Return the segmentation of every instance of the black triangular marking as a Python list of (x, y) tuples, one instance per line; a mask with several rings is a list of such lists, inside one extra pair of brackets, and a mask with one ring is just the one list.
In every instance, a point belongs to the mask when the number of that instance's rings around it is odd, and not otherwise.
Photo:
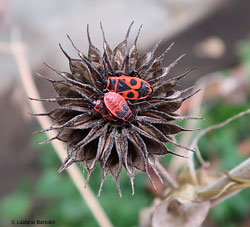
[(130, 90), (132, 89), (121, 80), (118, 80), (118, 83), (116, 92), (120, 92)]

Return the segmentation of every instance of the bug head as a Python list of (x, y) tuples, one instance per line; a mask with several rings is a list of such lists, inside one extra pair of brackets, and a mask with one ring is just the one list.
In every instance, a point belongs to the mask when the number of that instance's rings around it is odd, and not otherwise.
[(93, 103), (92, 103), (94, 107), (94, 108), (96, 111), (100, 111), (103, 107), (103, 102), (100, 100), (95, 100), (97, 101), (93, 101)]

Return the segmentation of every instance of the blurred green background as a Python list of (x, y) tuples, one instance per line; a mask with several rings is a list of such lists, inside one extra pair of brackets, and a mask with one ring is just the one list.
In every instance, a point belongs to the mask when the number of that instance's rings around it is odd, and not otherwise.
[[(56, 226), (98, 226), (95, 220), (66, 173), (58, 174), (57, 170), (60, 165), (58, 158), (50, 145), (39, 145), (38, 143), (46, 139), (44, 134), (31, 136), (30, 138), (37, 160), (39, 171), (39, 176), (36, 180), (31, 182), (24, 177), (19, 180), (17, 188), (9, 193), (0, 200), (0, 214), (1, 226), (8, 225), (10, 220), (56, 220)], [(102, 193), (98, 199), (114, 225), (115, 226), (138, 226), (138, 214), (141, 209), (150, 205), (154, 197), (147, 189), (147, 183), (146, 178), (143, 174), (138, 174), (135, 179), (135, 195), (131, 196), (131, 189), (128, 178), (124, 170), (120, 176), (120, 181), (123, 197), (119, 198), (114, 181), (108, 176), (105, 182)], [(219, 163), (218, 170), (229, 170), (237, 165), (249, 156), (250, 150), (248, 147), (247, 153), (240, 153), (239, 146), (240, 142), (250, 139), (249, 116), (245, 116), (234, 121), (225, 127), (210, 133), (200, 140), (200, 149), (204, 158), (213, 162)], [(229, 199), (218, 206), (211, 211), (211, 217), (217, 226), (226, 226), (235, 227), (240, 225), (249, 216), (250, 212), (249, 200), (250, 196), (250, 190), (246, 190)], [(202, 129), (223, 121), (235, 114), (250, 108), (250, 97), (248, 93), (247, 102), (239, 104), (229, 105), (222, 100), (218, 100), (212, 105), (208, 105), (204, 104), (202, 108), (202, 115), (206, 120), (202, 121)], [(250, 65), (250, 42), (246, 41), (239, 46), (239, 51), (242, 61), (241, 67), (247, 70)], [(99, 165), (98, 168), (94, 171), (90, 180), (90, 185), (96, 195), (98, 191), (101, 175)], [(228, 69), (224, 77), (230, 77), (232, 72)], [(167, 157), (162, 160), (168, 162)], [(246, 71), (249, 79), (250, 74)]]
[[(3, 64), (1, 74), (2, 85), (0, 95), (1, 119), (1, 171), (0, 226), (13, 226), (9, 221), (14, 220), (55, 220), (55, 226), (65, 227), (72, 226), (98, 226), (93, 216), (69, 178), (67, 172), (58, 175), (57, 171), (61, 163), (50, 145), (39, 145), (38, 143), (46, 139), (45, 134), (35, 135), (30, 134), (40, 128), (33, 119), (23, 120), (20, 116), (27, 115), (28, 110), (26, 97), (23, 97), (18, 75), (13, 66), (14, 59), (1, 54), (0, 59)], [(140, 9), (132, 11), (124, 5), (118, 6), (112, 0), (107, 4), (116, 11), (115, 16), (124, 10), (129, 13), (126, 19), (119, 18), (113, 31), (116, 35), (111, 36), (113, 17), (106, 18), (103, 11), (96, 20), (106, 22), (108, 33), (112, 42), (119, 42), (122, 38), (129, 23), (133, 19), (137, 19), (136, 24), (145, 23), (145, 31), (140, 38), (142, 50), (147, 50), (163, 35), (169, 34), (169, 38), (160, 46), (159, 51), (163, 51), (172, 40), (178, 40), (175, 50), (171, 57), (186, 51), (189, 57), (182, 61), (175, 74), (185, 69), (195, 66), (199, 68), (193, 78), (184, 81), (183, 87), (193, 84), (197, 78), (217, 70), (225, 79), (234, 78), (238, 73), (245, 80), (244, 88), (240, 87), (243, 93), (237, 91), (229, 93), (228, 97), (218, 96), (208, 98), (202, 105), (201, 115), (206, 119), (201, 122), (201, 128), (205, 128), (223, 121), (240, 112), (250, 108), (250, 35), (249, 20), (243, 16), (243, 21), (238, 24), (242, 31), (234, 32), (234, 27), (222, 17), (218, 21), (218, 25), (224, 23), (225, 31), (219, 29), (211, 30), (216, 26), (213, 22), (221, 12), (228, 15), (243, 15), (244, 8), (247, 1), (236, 7), (232, 1), (227, 2), (218, 10), (213, 9), (206, 18), (199, 16), (186, 27), (179, 28), (178, 34), (165, 29), (170, 22), (164, 22), (169, 19), (172, 27), (176, 28), (184, 22), (179, 20), (179, 14), (191, 13), (188, 7), (197, 6), (196, 10), (201, 9), (202, 5), (200, 0), (192, 0), (189, 4), (184, 1), (156, 1), (147, 1), (144, 7), (150, 12), (150, 7), (154, 6), (151, 13), (156, 16), (158, 11), (164, 5), (165, 12), (160, 11), (159, 16), (149, 21), (148, 16), (137, 13)], [(33, 72), (42, 71), (42, 62), (48, 60), (67, 69), (67, 64), (58, 50), (51, 58), (49, 50), (53, 45), (53, 52), (57, 47), (57, 43), (61, 41), (71, 26), (69, 21), (63, 26), (59, 19), (67, 16), (55, 13), (59, 3), (54, 3), (49, 9), (39, 0), (41, 8), (41, 22), (35, 17), (33, 27), (24, 23), (26, 19), (18, 8), (21, 3), (0, 1), (0, 26), (1, 42), (9, 41), (9, 27), (16, 24), (15, 17), (4, 17), (4, 10), (18, 12), (16, 18), (24, 18), (19, 21), (24, 40), (29, 48), (29, 58)], [(209, 133), (199, 143), (200, 150), (204, 159), (211, 162), (216, 171), (229, 170), (236, 166), (248, 157), (250, 153), (250, 137), (249, 116), (246, 115), (223, 128)], [(131, 186), (124, 170), (119, 178), (123, 197), (119, 198), (114, 181), (110, 176), (106, 179), (101, 195), (98, 200), (112, 222), (114, 226), (138, 226), (139, 214), (141, 209), (151, 205), (154, 196), (148, 186), (148, 182), (145, 176), (140, 173), (135, 176), (135, 195), (131, 196)], [(204, 226), (225, 226), (229, 227), (250, 226), (250, 190), (247, 189), (219, 205), (212, 210)], [(219, 35), (225, 49), (222, 55), (216, 56), (200, 56), (203, 50), (197, 43), (204, 43), (207, 37)], [(74, 24), (70, 30), (77, 39), (82, 39), (82, 28), (88, 23), (93, 22), (93, 31), (98, 22), (85, 18), (79, 21), (78, 15), (73, 17), (80, 25), (77, 30)], [(96, 196), (97, 194), (101, 177), (99, 165), (91, 176), (89, 184)], [(52, 91), (51, 87), (39, 82), (38, 87), (43, 97), (47, 97)], [(82, 7), (94, 9), (99, 13), (102, 7), (96, 8), (98, 0), (91, 4), (84, 1), (85, 5), (78, 2)], [(54, 19), (50, 20), (43, 17), (42, 12), (50, 9)], [(29, 1), (26, 8), (36, 8), (36, 13), (39, 12), (39, 5), (34, 5)], [(167, 164), (171, 161), (171, 157), (167, 156), (161, 160)], [(69, 9), (72, 13), (77, 8), (77, 4)], [(229, 38), (227, 27), (231, 27), (232, 33)], [(14, 80), (7, 82), (9, 77), (4, 75), (9, 75)], [(42, 36), (35, 28), (43, 30)], [(67, 11), (67, 5), (64, 1), (64, 10)], [(38, 46), (38, 39), (41, 43), (40, 52)], [(159, 21), (163, 21), (163, 26), (159, 26)], [(35, 39), (30, 38), (35, 33)], [(243, 25), (248, 20), (247, 26)], [(192, 36), (187, 40), (191, 32)], [(42, 54), (42, 48), (46, 53)], [(93, 12), (92, 17), (97, 14)], [(99, 39), (95, 37), (97, 43)], [(51, 40), (46, 42), (41, 40)]]

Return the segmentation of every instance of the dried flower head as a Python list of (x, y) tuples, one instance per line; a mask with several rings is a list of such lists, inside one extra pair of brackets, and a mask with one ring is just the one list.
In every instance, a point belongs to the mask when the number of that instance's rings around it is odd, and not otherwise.
[[(87, 182), (98, 161), (102, 169), (102, 178), (99, 191), (100, 193), (107, 174), (114, 176), (120, 196), (119, 176), (124, 165), (131, 182), (133, 194), (134, 192), (133, 180), (136, 169), (145, 173), (154, 185), (149, 173), (149, 167), (160, 177), (154, 165), (156, 156), (168, 154), (175, 154), (166, 147), (166, 143), (172, 144), (183, 147), (175, 142), (174, 135), (183, 131), (190, 131), (174, 124), (172, 121), (189, 119), (193, 117), (181, 116), (176, 112), (185, 100), (194, 95), (183, 96), (189, 89), (178, 91), (174, 89), (177, 84), (189, 71), (180, 76), (169, 79), (167, 76), (170, 70), (184, 55), (180, 57), (167, 67), (160, 66), (163, 58), (173, 44), (160, 56), (154, 59), (154, 53), (159, 43), (151, 51), (139, 56), (136, 45), (141, 26), (132, 47), (128, 48), (128, 37), (133, 21), (128, 29), (125, 39), (112, 51), (105, 38), (102, 26), (103, 42), (103, 54), (92, 44), (89, 33), (89, 29), (87, 26), (87, 35), (89, 43), (88, 55), (86, 56), (76, 48), (69, 36), (68, 36), (80, 59), (73, 59), (59, 46), (69, 61), (70, 73), (58, 71), (49, 66), (53, 70), (63, 79), (55, 80), (43, 77), (53, 84), (57, 94), (55, 98), (47, 99), (32, 99), (35, 100), (49, 102), (57, 102), (60, 106), (51, 112), (37, 115), (47, 115), (54, 120), (54, 124), (49, 128), (40, 132), (51, 130), (58, 130), (57, 136), (44, 142), (48, 142), (57, 139), (67, 143), (68, 156), (59, 170), (61, 172), (73, 163), (78, 162), (82, 163), (87, 170)], [(152, 93), (142, 100), (129, 100), (127, 104), (132, 113), (131, 117), (126, 120), (114, 117), (104, 105), (108, 104), (102, 101), (107, 87), (107, 80), (110, 76), (117, 77), (122, 75), (143, 79), (151, 86)], [(101, 100), (103, 111), (111, 116), (110, 120), (94, 108), (97, 100)]]

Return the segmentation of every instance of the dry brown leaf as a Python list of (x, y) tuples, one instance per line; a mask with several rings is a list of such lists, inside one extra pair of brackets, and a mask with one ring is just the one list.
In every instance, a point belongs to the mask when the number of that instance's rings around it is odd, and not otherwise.
[(140, 212), (139, 220), (140, 226), (141, 227), (151, 227), (151, 224), (152, 214), (155, 208), (156, 207), (150, 206), (152, 207), (147, 207), (142, 209)]
[(213, 168), (214, 168), (214, 165), (213, 165), (208, 168), (201, 168), (197, 170), (197, 175), (198, 181), (200, 186), (205, 186), (211, 183), (215, 180), (220, 176)]
[(161, 203), (161, 204), (157, 206), (153, 214), (152, 222), (152, 226), (155, 227), (164, 227), (162, 226), (171, 227), (175, 227), (179, 226), (184, 227), (198, 227), (202, 224), (206, 217), (210, 208), (210, 202), (206, 202), (198, 203), (190, 202), (183, 204), (179, 203), (176, 199), (169, 198)]
[(195, 200), (197, 193), (197, 187), (191, 184), (186, 184), (181, 187), (177, 189), (172, 191), (169, 197), (175, 199), (179, 202), (183, 204), (191, 202), (194, 200)]

